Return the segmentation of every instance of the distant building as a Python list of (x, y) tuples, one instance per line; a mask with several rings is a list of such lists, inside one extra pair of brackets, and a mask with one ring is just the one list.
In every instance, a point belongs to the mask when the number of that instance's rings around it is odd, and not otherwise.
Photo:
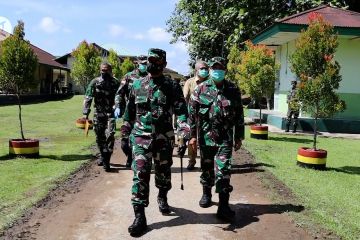
[[(324, 120), (320, 125), (320, 131), (355, 132), (360, 132), (360, 80), (359, 82), (360, 70), (359, 66), (360, 60), (360, 13), (337, 8), (326, 5), (323, 5), (316, 8), (293, 15), (277, 21), (271, 26), (260, 33), (252, 40), (256, 44), (265, 44), (274, 50), (276, 54), (276, 59), (281, 65), (274, 95), (274, 110), (286, 115), (287, 109), (286, 97), (290, 88), (291, 81), (296, 80), (296, 76), (291, 70), (289, 58), (295, 51), (295, 43), (299, 36), (302, 30), (307, 28), (309, 21), (309, 14), (314, 13), (322, 15), (326, 21), (333, 25), (335, 30), (338, 34), (339, 45), (335, 57), (341, 67), (340, 73), (342, 77), (338, 91), (341, 99), (345, 100), (347, 108), (344, 112), (336, 114), (331, 120)], [(303, 127), (311, 121), (304, 117)]]
[[(38, 60), (38, 65), (35, 72), (35, 78), (39, 78), (38, 79), (40, 83), (36, 88), (32, 89), (31, 94), (55, 94), (55, 81), (59, 82), (60, 89), (66, 91), (65, 88), (61, 88), (67, 86), (67, 82), (70, 69), (54, 60), (55, 56), (30, 43), (30, 46), (34, 52), (37, 56)], [(1, 29), (0, 30), (0, 42), (7, 38), (11, 34)]]

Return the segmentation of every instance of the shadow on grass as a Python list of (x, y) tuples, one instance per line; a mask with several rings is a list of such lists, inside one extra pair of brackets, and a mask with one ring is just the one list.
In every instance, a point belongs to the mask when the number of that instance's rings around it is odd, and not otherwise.
[[(44, 159), (46, 158), (54, 160), (65, 161), (78, 161), (92, 159), (92, 155), (79, 155), (75, 154), (73, 155), (41, 155), (37, 158), (34, 158), (35, 159)], [(8, 155), (0, 156), (0, 161), (15, 160), (13, 159), (21, 158), (25, 158), (23, 157), (14, 157), (7, 154)], [(34, 159), (32, 158), (30, 158), (30, 159)]]
[(288, 142), (301, 143), (312, 143), (313, 141), (314, 140), (306, 139), (290, 137), (277, 137), (269, 136), (269, 140), (276, 141)]
[(328, 168), (327, 166), (326, 170), (328, 171), (332, 171), (344, 173), (349, 174), (360, 175), (360, 167), (350, 166), (342, 166), (344, 167), (336, 168)]
[(91, 159), (93, 158), (92, 155), (88, 154), (84, 155), (76, 154), (71, 154), (69, 155), (40, 155), (40, 159), (48, 158), (49, 159), (63, 161), (78, 161)]
[[(240, 229), (244, 227), (260, 220), (259, 216), (267, 214), (281, 214), (287, 212), (300, 212), (304, 210), (304, 207), (300, 205), (284, 204), (245, 204), (237, 203), (239, 204), (232, 205), (231, 208), (236, 211), (236, 216), (232, 223), (225, 227), (216, 226), (224, 231), (231, 231), (236, 233), (236, 229)], [(178, 208), (172, 207), (172, 212), (169, 216), (178, 216), (175, 218), (173, 218), (167, 221), (153, 223), (148, 226), (148, 232), (154, 230), (168, 227), (172, 227), (191, 224), (223, 224), (226, 223), (216, 217), (215, 213), (200, 213), (194, 212), (190, 210), (182, 208)]]
[(261, 168), (263, 167), (270, 167), (274, 168), (276, 166), (264, 163), (247, 163), (245, 164), (238, 164), (232, 165), (231, 173), (234, 174), (242, 174), (256, 172), (264, 172), (265, 170)]

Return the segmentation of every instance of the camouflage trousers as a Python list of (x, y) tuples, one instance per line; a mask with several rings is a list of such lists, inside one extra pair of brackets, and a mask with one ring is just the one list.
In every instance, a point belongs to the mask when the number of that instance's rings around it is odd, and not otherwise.
[(232, 150), (232, 146), (222, 146), (218, 147), (201, 145), (200, 148), (201, 163), (201, 167), (202, 173), (200, 177), (200, 183), (204, 186), (211, 187), (215, 185), (215, 193), (224, 192), (232, 192), (232, 187), (230, 184), (231, 168)]
[(287, 116), (287, 125), (290, 126), (291, 124), (292, 116), (293, 118), (293, 126), (297, 126), (298, 124), (299, 111), (298, 110), (294, 110), (288, 109)]
[(152, 165), (152, 159), (154, 159), (155, 171), (155, 186), (159, 189), (167, 191), (171, 189), (171, 167), (173, 163), (172, 156), (174, 141), (165, 139), (157, 139), (152, 141), (142, 137), (133, 137), (131, 141), (133, 158), (132, 169), (134, 173), (132, 191), (132, 205), (139, 205), (148, 206), (149, 202), (149, 194), (150, 188), (149, 184)]
[(109, 154), (111, 155), (112, 154), (114, 145), (115, 137), (114, 138), (116, 126), (115, 122), (115, 118), (109, 114), (105, 114), (95, 113), (94, 116), (94, 129), (96, 136), (96, 142), (102, 157)]

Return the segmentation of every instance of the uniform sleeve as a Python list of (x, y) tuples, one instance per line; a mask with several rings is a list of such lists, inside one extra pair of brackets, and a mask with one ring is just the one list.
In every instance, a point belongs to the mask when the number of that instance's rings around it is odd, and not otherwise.
[(127, 73), (124, 78), (121, 80), (120, 85), (116, 93), (115, 100), (115, 108), (120, 108), (121, 112), (120, 110), (121, 115), (125, 112), (126, 102), (126, 97), (130, 96), (129, 95), (129, 77)]
[(189, 79), (185, 82), (184, 86), (183, 91), (183, 93), (186, 103), (188, 103), (190, 99), (190, 82), (189, 80), (191, 79)]
[(193, 138), (197, 138), (197, 124), (196, 119), (198, 119), (198, 115), (199, 107), (200, 103), (199, 102), (200, 88), (201, 87), (197, 86), (194, 91), (192, 95), (190, 96), (190, 100), (188, 106), (189, 115), (188, 122), (190, 129), (190, 137)]
[(183, 94), (180, 84), (179, 84), (175, 82), (173, 84), (173, 91), (174, 97), (173, 106), (174, 112), (177, 118), (177, 127), (178, 135), (182, 137), (182, 138), (189, 139), (189, 130), (190, 132), (189, 126), (187, 122), (188, 114), (187, 107)]
[(123, 119), (124, 121), (123, 125), (121, 127), (121, 134), (122, 138), (128, 138), (132, 130), (133, 126), (135, 122), (136, 116), (135, 93), (134, 95), (134, 92), (133, 87), (131, 87), (130, 90), (128, 102), (126, 105), (126, 106)]
[(89, 115), (89, 114), (91, 110), (91, 104), (94, 96), (94, 92), (96, 79), (93, 79), (89, 84), (86, 90), (83, 105), (83, 115)]
[(235, 98), (235, 132), (234, 137), (235, 141), (238, 140), (242, 140), (245, 138), (244, 115), (243, 107), (242, 102), (240, 89), (236, 87)]

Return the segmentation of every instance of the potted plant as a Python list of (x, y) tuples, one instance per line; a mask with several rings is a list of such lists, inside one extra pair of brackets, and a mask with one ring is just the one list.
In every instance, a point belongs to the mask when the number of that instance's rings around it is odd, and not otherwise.
[(23, 39), (25, 35), (24, 28), (24, 22), (18, 21), (17, 25), (14, 29), (14, 33), (0, 43), (0, 87), (7, 92), (13, 92), (18, 98), (19, 118), (21, 138), (17, 139), (9, 139), (9, 155), (13, 156), (38, 157), (39, 155), (39, 140), (35, 139), (26, 139), (23, 130), (21, 100), (21, 94), (32, 89), (38, 85), (38, 79), (35, 79), (34, 75), (38, 61), (37, 57), (31, 48), (29, 42)]
[(275, 82), (279, 65), (275, 63), (275, 59), (273, 51), (264, 45), (253, 45), (249, 40), (245, 46), (245, 50), (240, 53), (241, 62), (238, 66), (238, 70), (240, 78), (240, 87), (254, 100), (259, 103), (259, 115), (260, 119), (259, 124), (252, 125), (250, 130), (252, 138), (261, 139), (268, 139), (268, 126), (262, 124), (262, 107), (261, 100), (265, 97), (268, 101), (274, 93), (275, 87)]
[(302, 111), (306, 112), (314, 118), (313, 133), (313, 148), (302, 147), (298, 149), (297, 163), (302, 166), (318, 169), (325, 169), (326, 163), (327, 151), (322, 149), (317, 149), (317, 126), (319, 118), (330, 117), (334, 114), (345, 109), (345, 102), (340, 99), (335, 90), (339, 88), (339, 84), (342, 79), (340, 73), (340, 66), (334, 58), (334, 55), (338, 46), (338, 39), (333, 27), (318, 14), (310, 14), (309, 19), (309, 26), (306, 31), (302, 31), (299, 38), (296, 43), (296, 49), (290, 58), (292, 71), (296, 74), (300, 81), (299, 87), (297, 93), (297, 97), (301, 103)]

